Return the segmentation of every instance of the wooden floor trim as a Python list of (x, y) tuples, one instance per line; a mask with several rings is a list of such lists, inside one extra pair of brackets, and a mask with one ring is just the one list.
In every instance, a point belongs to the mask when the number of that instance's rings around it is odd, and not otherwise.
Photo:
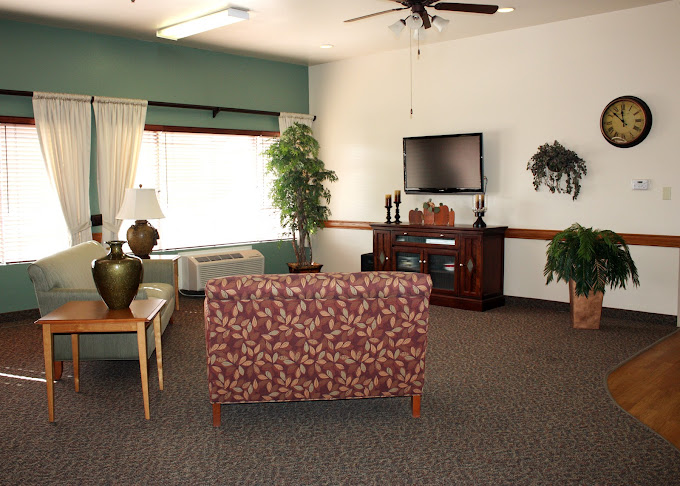
[(662, 436), (680, 450), (680, 331), (677, 331), (634, 357), (612, 372), (607, 379), (607, 386), (612, 397), (624, 410)]

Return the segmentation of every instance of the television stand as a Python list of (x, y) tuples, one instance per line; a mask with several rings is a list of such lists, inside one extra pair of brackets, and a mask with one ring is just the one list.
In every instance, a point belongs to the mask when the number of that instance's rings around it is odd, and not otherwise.
[(379, 271), (398, 271), (427, 273), (432, 277), (433, 286), (430, 300), (431, 304), (477, 311), (483, 311), (504, 305), (503, 283), (504, 275), (504, 243), (506, 226), (474, 227), (470, 225), (445, 226), (379, 223), (371, 225), (373, 233), (374, 270)]

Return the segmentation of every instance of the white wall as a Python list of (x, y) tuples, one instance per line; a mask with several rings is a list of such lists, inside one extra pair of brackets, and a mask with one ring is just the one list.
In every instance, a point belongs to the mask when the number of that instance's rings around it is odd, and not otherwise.
[[(680, 28), (680, 3), (672, 2), (422, 47), (420, 59), (413, 59), (413, 118), (409, 114), (411, 99), (408, 49), (310, 67), (310, 112), (318, 116), (314, 127), (326, 165), (337, 172), (340, 181), (332, 185), (332, 220), (384, 221), (383, 195), (403, 187), (401, 143), (404, 136), (484, 132), (485, 170), (489, 179), (487, 224), (519, 228), (562, 229), (574, 222), (623, 233), (680, 235), (680, 157), (676, 146), (680, 127)], [(632, 247), (633, 256), (640, 270), (640, 288), (607, 292), (604, 306), (676, 315), (678, 307), (678, 249)], [(588, 172), (576, 202), (568, 195), (534, 191), (527, 162), (541, 144), (558, 140), (587, 161)], [(566, 301), (566, 285), (546, 286), (542, 272), (546, 242), (506, 239), (505, 291), (507, 295)], [(653, 127), (646, 141), (627, 150), (610, 146), (599, 132), (599, 117), (607, 102), (629, 93), (645, 100), (653, 112)], [(373, 249), (369, 231), (327, 229), (318, 234), (314, 257), (329, 271), (358, 271), (360, 254)], [(432, 196), (456, 210), (456, 223), (472, 224), (471, 196)], [(651, 179), (651, 191), (631, 191), (629, 180), (636, 178)], [(402, 215), (430, 197), (405, 195)], [(673, 200), (662, 201), (662, 186), (673, 186)], [(456, 28), (454, 16), (449, 28)]]

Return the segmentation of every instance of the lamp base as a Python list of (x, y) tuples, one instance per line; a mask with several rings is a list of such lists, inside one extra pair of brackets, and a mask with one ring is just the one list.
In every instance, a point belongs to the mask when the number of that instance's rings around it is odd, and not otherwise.
[(127, 239), (131, 250), (138, 258), (148, 259), (153, 248), (156, 244), (159, 237), (158, 231), (153, 226), (149, 224), (147, 220), (136, 220), (134, 225), (129, 228), (127, 232)]

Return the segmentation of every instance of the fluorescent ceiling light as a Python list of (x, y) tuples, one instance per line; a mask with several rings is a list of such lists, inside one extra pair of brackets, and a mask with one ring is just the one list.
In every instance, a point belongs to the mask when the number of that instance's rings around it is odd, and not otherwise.
[(230, 8), (225, 10), (194, 19), (179, 23), (172, 26), (161, 29), (156, 32), (157, 37), (175, 40), (186, 37), (241, 21), (249, 19), (249, 12), (233, 8)]
[(334, 47), (332, 44), (323, 44), (319, 46), (321, 47), (319, 48), (326, 49), (330, 49)]

